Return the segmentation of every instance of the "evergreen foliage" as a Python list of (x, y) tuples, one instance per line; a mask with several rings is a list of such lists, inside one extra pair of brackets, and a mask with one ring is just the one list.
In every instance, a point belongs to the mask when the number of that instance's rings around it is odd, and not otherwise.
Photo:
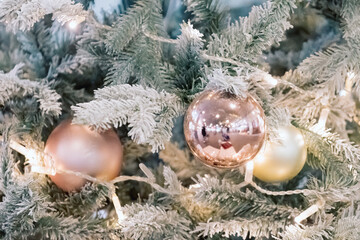
[[(359, 207), (360, 138), (357, 132), (359, 121), (360, 57), (360, 2), (356, 0), (331, 1), (319, 0), (298, 1), (294, 0), (273, 0), (254, 7), (248, 15), (233, 19), (223, 0), (185, 0), (183, 7), (189, 18), (179, 25), (180, 35), (170, 40), (163, 23), (163, 0), (140, 0), (127, 2), (120, 12), (105, 14), (106, 21), (101, 23), (91, 10), (92, 1), (0, 0), (0, 192), (0, 238), (5, 239), (245, 239), (359, 239), (360, 212)], [(276, 132), (279, 127), (291, 124), (302, 132), (308, 152), (306, 167), (290, 181), (269, 185), (256, 179), (246, 185), (243, 169), (225, 170), (207, 168), (198, 162), (188, 149), (171, 140), (173, 133), (181, 132), (181, 117), (196, 94), (208, 89), (222, 89), (240, 96), (249, 94), (259, 101), (266, 114), (267, 140), (283, 143)], [(87, 183), (79, 193), (64, 193), (44, 175), (32, 172), (28, 160), (10, 148), (11, 141), (16, 140), (26, 147), (43, 151), (45, 141), (56, 124), (69, 116), (73, 116), (73, 123), (89, 125), (99, 131), (115, 127), (125, 147), (123, 175), (110, 182)], [(288, 49), (283, 45), (288, 41), (288, 34), (298, 28), (299, 15), (313, 14), (316, 21), (324, 14), (332, 19), (320, 18), (327, 23), (314, 30), (316, 36)], [(271, 77), (269, 66), (279, 55), (284, 56), (285, 66), (292, 67), (282, 76)], [(122, 204), (124, 219), (118, 219), (110, 197), (113, 192), (109, 184), (114, 184)], [(297, 216), (316, 203), (321, 203), (316, 212), (300, 225), (294, 221)], [(323, 109), (330, 109), (325, 127), (318, 122)], [(74, 30), (69, 29), (69, 22), (77, 24)], [(314, 7), (322, 11), (308, 11)]]

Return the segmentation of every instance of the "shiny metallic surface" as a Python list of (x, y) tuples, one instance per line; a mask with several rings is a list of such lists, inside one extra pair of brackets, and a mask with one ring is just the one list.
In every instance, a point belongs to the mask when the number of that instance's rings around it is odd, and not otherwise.
[[(84, 173), (103, 180), (110, 180), (119, 175), (122, 166), (123, 156), (123, 147), (115, 131), (111, 129), (101, 133), (91, 130), (89, 127), (81, 125), (72, 125), (70, 120), (63, 122), (53, 130), (46, 143), (45, 152), (53, 158), (56, 169), (63, 169), (80, 172)], [(86, 183), (86, 179), (69, 174), (60, 174), (58, 173), (54, 176), (50, 176), (53, 182), (60, 188), (67, 192), (79, 190)]]
[(189, 107), (186, 113), (184, 121), (184, 132), (187, 143), (192, 151), (201, 161), (207, 165), (219, 168), (233, 168), (241, 165), (254, 158), (262, 146), (265, 138), (265, 116), (263, 111), (259, 104), (249, 95), (245, 98), (241, 98), (235, 95), (225, 91), (205, 91), (194, 100)]
[(281, 142), (267, 142), (264, 147), (259, 153), (254, 160), (254, 170), (253, 175), (263, 181), (270, 182), (277, 182), (289, 180), (297, 175), (303, 167), (306, 161), (307, 151), (302, 134), (296, 127), (289, 125), (290, 126), (279, 127), (278, 132)]

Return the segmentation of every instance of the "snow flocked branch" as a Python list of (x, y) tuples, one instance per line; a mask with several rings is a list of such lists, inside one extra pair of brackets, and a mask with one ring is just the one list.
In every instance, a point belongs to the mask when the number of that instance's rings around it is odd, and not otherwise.
[(315, 82), (320, 83), (325, 83), (325, 88), (330, 94), (339, 93), (339, 91), (343, 90), (345, 85), (345, 80), (349, 72), (353, 72), (354, 76), (352, 80), (358, 91), (360, 84), (360, 68), (358, 64), (360, 56), (359, 40), (360, 34), (355, 26), (360, 18), (360, 3), (355, 0), (345, 0), (342, 5), (342, 13), (343, 21), (345, 22), (343, 31), (344, 41), (340, 44), (336, 44), (322, 51), (316, 53), (303, 61), (300, 65), (298, 69), (301, 73), (307, 73), (307, 77), (301, 77), (302, 85)]
[(173, 80), (171, 85), (175, 87), (179, 95), (186, 101), (188, 100), (187, 98), (203, 89), (203, 79), (205, 78), (204, 67), (204, 60), (201, 56), (201, 52), (204, 46), (204, 42), (202, 38), (203, 34), (196, 29), (194, 29), (192, 24), (190, 22), (186, 23), (181, 23), (181, 35), (177, 38), (175, 48), (175, 61), (174, 70), (171, 76)]
[(226, 26), (230, 20), (229, 12), (227, 7), (225, 6), (224, 2), (217, 0), (202, 0), (198, 1), (190, 0), (186, 0), (185, 3), (187, 6), (187, 10), (191, 12), (194, 16), (193, 21), (195, 22), (196, 28), (200, 30), (207, 37), (213, 33), (217, 33), (222, 29), (226, 28)]
[(17, 73), (22, 66), (22, 64), (17, 64), (10, 72), (6, 73), (0, 72), (0, 86), (1, 84), (0, 93), (0, 106), (3, 106), (8, 101), (15, 97), (23, 98), (30, 95), (37, 99), (42, 114), (46, 114), (54, 116), (59, 116), (61, 112), (60, 96), (46, 84), (41, 84), (43, 83), (18, 78)]
[(162, 50), (159, 42), (153, 40), (145, 37), (144, 32), (147, 32), (162, 36), (166, 34), (162, 23), (161, 6), (161, 0), (142, 0), (136, 2), (132, 7), (127, 10), (127, 14), (121, 15), (111, 28), (108, 29), (104, 41), (107, 54), (110, 60), (109, 70), (106, 78), (106, 82), (113, 85), (134, 82), (141, 84), (144, 86), (150, 86), (157, 89), (163, 89), (159, 86), (165, 78), (165, 68), (162, 61)]
[(126, 217), (126, 221), (121, 222), (122, 232), (127, 239), (175, 239), (183, 240), (192, 239), (191, 233), (191, 221), (180, 215), (177, 211), (173, 210), (170, 211), (161, 206), (153, 206), (148, 204), (142, 205), (134, 203), (136, 204), (127, 205), (122, 208)]
[(253, 8), (248, 17), (242, 17), (236, 22), (217, 34), (213, 34), (208, 45), (208, 55), (218, 56), (240, 60), (244, 60), (252, 62), (256, 62), (257, 58), (261, 55), (263, 50), (269, 48), (272, 44), (277, 43), (283, 38), (285, 31), (291, 27), (290, 23), (288, 21), (291, 11), (296, 8), (295, 0), (278, 0), (270, 2), (270, 0), (262, 6), (257, 6)]
[(183, 107), (179, 100), (174, 94), (170, 94), (164, 91), (158, 92), (150, 87), (145, 88), (139, 85), (132, 85), (124, 84), (122, 85), (107, 87), (95, 91), (95, 100), (72, 107), (75, 113), (74, 123), (90, 125), (98, 129), (110, 129), (112, 126), (117, 127), (127, 124), (131, 129), (128, 134), (133, 140), (139, 144), (148, 144), (152, 146), (152, 151), (156, 152), (160, 149), (164, 149), (164, 143), (170, 140), (173, 123), (173, 118), (183, 114)]
[(62, 23), (67, 22), (71, 20), (75, 21), (80, 22), (84, 21), (87, 13), (83, 10), (83, 6), (79, 3), (75, 4), (73, 0), (63, 0), (51, 1), (51, 2), (43, 0), (0, 0), (0, 22), (5, 23), (8, 30), (12, 30), (14, 33), (18, 30), (24, 31), (28, 30), (37, 22), (41, 19), (47, 14), (53, 14), (53, 19), (57, 20)]

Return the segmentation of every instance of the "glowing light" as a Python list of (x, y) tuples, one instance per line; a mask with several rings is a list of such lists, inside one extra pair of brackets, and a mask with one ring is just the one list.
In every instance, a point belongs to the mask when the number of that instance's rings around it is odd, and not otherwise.
[(68, 24), (69, 29), (74, 30), (77, 28), (78, 24), (78, 22), (74, 20), (71, 20)]
[(112, 201), (115, 208), (116, 213), (118, 217), (118, 223), (121, 224), (121, 222), (125, 220), (126, 218), (126, 217), (123, 212), (122, 209), (119, 198), (117, 196), (115, 192), (115, 190), (112, 194)]
[(219, 113), (218, 115), (217, 113), (215, 117), (218, 119), (220, 117)]
[(348, 91), (347, 91), (343, 89), (344, 90), (339, 91), (339, 96), (344, 96), (348, 95)]
[(274, 78), (269, 74), (265, 74), (264, 79), (267, 83), (274, 87), (275, 86), (277, 85), (278, 81), (278, 80)]
[[(31, 166), (31, 171), (34, 172), (43, 174), (54, 175), (56, 174), (56, 169), (53, 167), (50, 168), (42, 166), (42, 164), (40, 164), (40, 159), (42, 155), (34, 149), (28, 149), (14, 140), (10, 140), (9, 147), (21, 154), (25, 156), (25, 157), (29, 162)], [(44, 156), (45, 161), (49, 161), (50, 156)], [(1, 135), (0, 137), (0, 141), (4, 141)]]
[(235, 109), (236, 108), (236, 104), (232, 103), (229, 104), (231, 105), (229, 105), (231, 109)]
[(347, 78), (349, 79), (353, 79), (355, 77), (355, 73), (351, 71), (350, 70), (347, 74)]
[(196, 184), (194, 184), (190, 185), (189, 189), (197, 189), (201, 187), (202, 186), (198, 183)]
[(304, 220), (308, 218), (310, 216), (315, 213), (319, 210), (319, 206), (317, 205), (313, 205), (307, 209), (300, 214), (296, 217), (295, 217), (294, 221), (298, 224), (299, 224)]
[(300, 224), (301, 222), (315, 213), (321, 208), (325, 205), (325, 201), (323, 199), (319, 199), (316, 203), (305, 210), (301, 213), (294, 219), (295, 223)]

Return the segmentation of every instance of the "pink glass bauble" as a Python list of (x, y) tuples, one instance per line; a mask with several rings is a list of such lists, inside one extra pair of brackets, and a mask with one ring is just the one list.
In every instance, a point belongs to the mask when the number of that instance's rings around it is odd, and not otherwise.
[(184, 133), (187, 142), (194, 155), (207, 165), (219, 168), (232, 168), (237, 167), (254, 158), (263, 145), (265, 137), (265, 116), (263, 110), (253, 97), (249, 95), (243, 98), (225, 91), (218, 91), (210, 90), (202, 92), (191, 104), (186, 113), (184, 121)]

